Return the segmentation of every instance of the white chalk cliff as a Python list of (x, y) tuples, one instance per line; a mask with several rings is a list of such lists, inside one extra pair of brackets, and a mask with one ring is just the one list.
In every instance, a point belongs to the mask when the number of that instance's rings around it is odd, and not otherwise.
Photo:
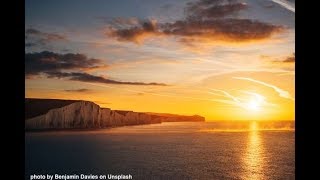
[[(164, 115), (158, 114), (152, 114), (129, 111), (112, 110), (108, 108), (102, 108), (98, 105), (92, 102), (86, 101), (74, 101), (69, 104), (59, 107), (47, 108), (47, 110), (39, 113), (33, 113), (33, 117), (26, 117), (25, 124), (26, 130), (49, 129), (68, 129), (101, 128), (131, 125), (148, 124), (165, 122), (180, 121), (204, 121), (203, 117), (195, 115), (196, 116), (186, 116), (172, 115), (169, 117)], [(29, 108), (26, 103), (26, 111), (34, 111), (38, 108)], [(41, 107), (41, 100), (38, 104), (39, 107)], [(28, 99), (28, 102), (32, 102), (32, 99)], [(63, 101), (61, 100), (51, 100), (54, 101)], [(46, 100), (46, 102), (50, 102), (50, 100)], [(39, 98), (34, 100), (39, 101)]]

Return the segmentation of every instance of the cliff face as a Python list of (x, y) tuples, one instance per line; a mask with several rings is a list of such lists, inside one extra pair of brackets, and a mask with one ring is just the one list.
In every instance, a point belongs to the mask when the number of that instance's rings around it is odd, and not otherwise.
[(91, 128), (100, 127), (101, 121), (101, 111), (99, 106), (93, 103), (84, 101), (79, 101), (60, 108), (51, 109), (45, 114), (28, 119), (25, 122), (26, 129), (48, 129), (53, 128), (57, 129), (64, 128)]
[[(178, 115), (170, 117), (130, 111), (124, 111), (112, 110), (108, 108), (101, 108), (96, 104), (92, 102), (84, 101), (75, 101), (64, 106), (48, 110), (45, 114), (39, 115), (29, 118), (25, 120), (25, 126), (26, 130), (47, 129), (89, 128), (100, 128), (121, 126), (130, 125), (148, 124), (165, 122), (166, 121), (204, 121), (204, 118), (200, 116), (178, 116)], [(28, 108), (25, 110), (28, 111)]]

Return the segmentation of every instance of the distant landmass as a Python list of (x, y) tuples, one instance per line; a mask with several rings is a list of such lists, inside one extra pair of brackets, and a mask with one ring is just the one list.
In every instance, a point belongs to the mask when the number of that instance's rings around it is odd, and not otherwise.
[(118, 110), (112, 110), (109, 108), (102, 108), (98, 105), (90, 101), (76, 100), (45, 99), (44, 99), (25, 98), (25, 130), (39, 130), (62, 129), (87, 129), (102, 128), (123, 126), (132, 125), (149, 124), (165, 122), (177, 122), (188, 121), (192, 122), (197, 121), (205, 121), (204, 117), (198, 115), (188, 116), (172, 114), (144, 112), (138, 112)]

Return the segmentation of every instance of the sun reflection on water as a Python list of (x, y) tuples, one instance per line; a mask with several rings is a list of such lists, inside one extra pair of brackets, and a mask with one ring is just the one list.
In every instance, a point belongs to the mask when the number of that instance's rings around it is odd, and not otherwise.
[(252, 122), (250, 125), (250, 130), (248, 134), (248, 138), (247, 147), (244, 156), (244, 161), (243, 159), (245, 170), (244, 179), (251, 180), (257, 180), (264, 179), (262, 171), (263, 171), (263, 147), (257, 122)]

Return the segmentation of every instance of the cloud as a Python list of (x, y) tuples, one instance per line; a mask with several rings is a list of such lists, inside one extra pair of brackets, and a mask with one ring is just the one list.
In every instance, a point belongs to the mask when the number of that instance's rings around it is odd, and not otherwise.
[(263, 59), (267, 60), (273, 63), (295, 63), (295, 53), (292, 53), (292, 54), (285, 57), (278, 58), (266, 55), (262, 55), (260, 56), (262, 60)]
[(261, 22), (256, 20), (227, 18), (227, 19), (199, 20), (193, 20), (177, 21), (173, 23), (166, 23), (157, 25), (156, 23), (151, 23), (150, 21), (146, 21), (143, 25), (130, 28), (126, 29), (116, 29), (112, 28), (107, 30), (106, 34), (112, 37), (114, 37), (121, 41), (129, 41), (139, 43), (147, 37), (150, 36), (171, 36), (180, 37), (181, 42), (185, 42), (204, 39), (211, 40), (233, 41), (237, 41), (244, 42), (252, 40), (259, 40), (269, 38), (270, 36), (283, 30), (283, 27)]
[(82, 82), (101, 83), (108, 84), (112, 84), (131, 85), (150, 85), (165, 86), (167, 85), (163, 83), (159, 83), (151, 82), (153, 83), (135, 82), (130, 82), (118, 81), (105, 78), (101, 76), (97, 76), (86, 73), (78, 72), (59, 72), (53, 71), (55, 72), (46, 72), (47, 75), (48, 73), (48, 78), (57, 78), (61, 79), (62, 78), (66, 78), (70, 80), (78, 81)]
[(48, 51), (44, 51), (39, 53), (29, 53), (25, 54), (25, 72), (26, 78), (32, 78), (40, 75), (44, 75), (48, 78), (52, 78), (67, 79), (76, 81), (97, 83), (114, 84), (137, 85), (146, 85), (167, 86), (163, 83), (159, 83), (151, 82), (153, 83), (137, 82), (130, 82), (113, 80), (107, 78), (86, 73), (87, 71), (109, 67), (107, 65), (103, 64), (102, 60), (98, 59), (90, 58), (83, 54), (72, 54), (74, 53), (60, 54)]
[(47, 51), (42, 51), (44, 52), (30, 53), (26, 53), (25, 56), (25, 74), (28, 76), (38, 75), (41, 73), (50, 71), (73, 70), (88, 70), (100, 68), (104, 67), (105, 68), (108, 66), (104, 64), (103, 65), (103, 61), (99, 59), (89, 58), (86, 55), (82, 54), (72, 54), (74, 53), (60, 54), (56, 53)]
[(89, 92), (92, 90), (88, 89), (67, 89), (63, 91), (70, 92)]
[(34, 34), (39, 35), (43, 33), (39, 31), (39, 30), (31, 28), (30, 28), (26, 30), (26, 34)]
[(232, 77), (235, 79), (244, 80), (252, 82), (263, 85), (270, 88), (274, 89), (279, 95), (281, 97), (288, 99), (294, 100), (294, 99), (290, 94), (289, 92), (282, 89), (274, 85), (270, 84), (257, 80), (251, 78), (241, 77)]
[(159, 33), (159, 29), (157, 26), (157, 22), (154, 20), (140, 20), (138, 25), (130, 28), (124, 28), (112, 27), (108, 29), (106, 33), (108, 36), (115, 37), (119, 40), (122, 41), (130, 41), (138, 43), (140, 42), (143, 36), (149, 35), (153, 35)]
[(32, 28), (27, 28), (25, 32), (25, 38), (27, 42), (26, 42), (25, 46), (28, 47), (39, 45), (44, 45), (50, 42), (57, 41), (67, 41), (67, 37), (66, 36), (54, 33), (49, 33), (43, 32), (39, 30)]
[(201, 0), (193, 3), (187, 3), (185, 10), (186, 14), (186, 18), (177, 21), (164, 23), (159, 23), (155, 20), (137, 20), (135, 24), (123, 20), (115, 26), (112, 22), (105, 32), (108, 36), (116, 38), (121, 41), (129, 41), (137, 43), (141, 43), (146, 37), (155, 36), (170, 36), (177, 37), (180, 42), (187, 44), (193, 42), (207, 40), (215, 40), (245, 42), (253, 40), (259, 40), (269, 38), (274, 34), (283, 31), (284, 27), (251, 19), (243, 19), (232, 16), (241, 10), (247, 8), (247, 4), (232, 0), (219, 0), (213, 1), (205, 0)]
[(294, 53), (290, 56), (289, 56), (284, 60), (281, 62), (290, 63), (294, 63), (295, 61), (295, 53)]
[(63, 40), (67, 40), (66, 36), (60, 35), (61, 34), (51, 33), (46, 33), (38, 30), (36, 29), (31, 28), (27, 29), (25, 33), (27, 36), (27, 37), (31, 35), (42, 37), (43, 39), (48, 41)]
[(245, 19), (240, 19), (228, 18), (226, 19), (202, 20), (178, 21), (174, 23), (168, 23), (164, 25), (164, 33), (170, 35), (175, 35), (185, 37), (200, 37), (209, 38), (217, 40), (234, 41), (240, 41), (255, 40), (267, 38), (271, 36), (274, 32), (278, 32), (283, 29), (277, 26), (265, 23), (260, 22), (255, 20)]

